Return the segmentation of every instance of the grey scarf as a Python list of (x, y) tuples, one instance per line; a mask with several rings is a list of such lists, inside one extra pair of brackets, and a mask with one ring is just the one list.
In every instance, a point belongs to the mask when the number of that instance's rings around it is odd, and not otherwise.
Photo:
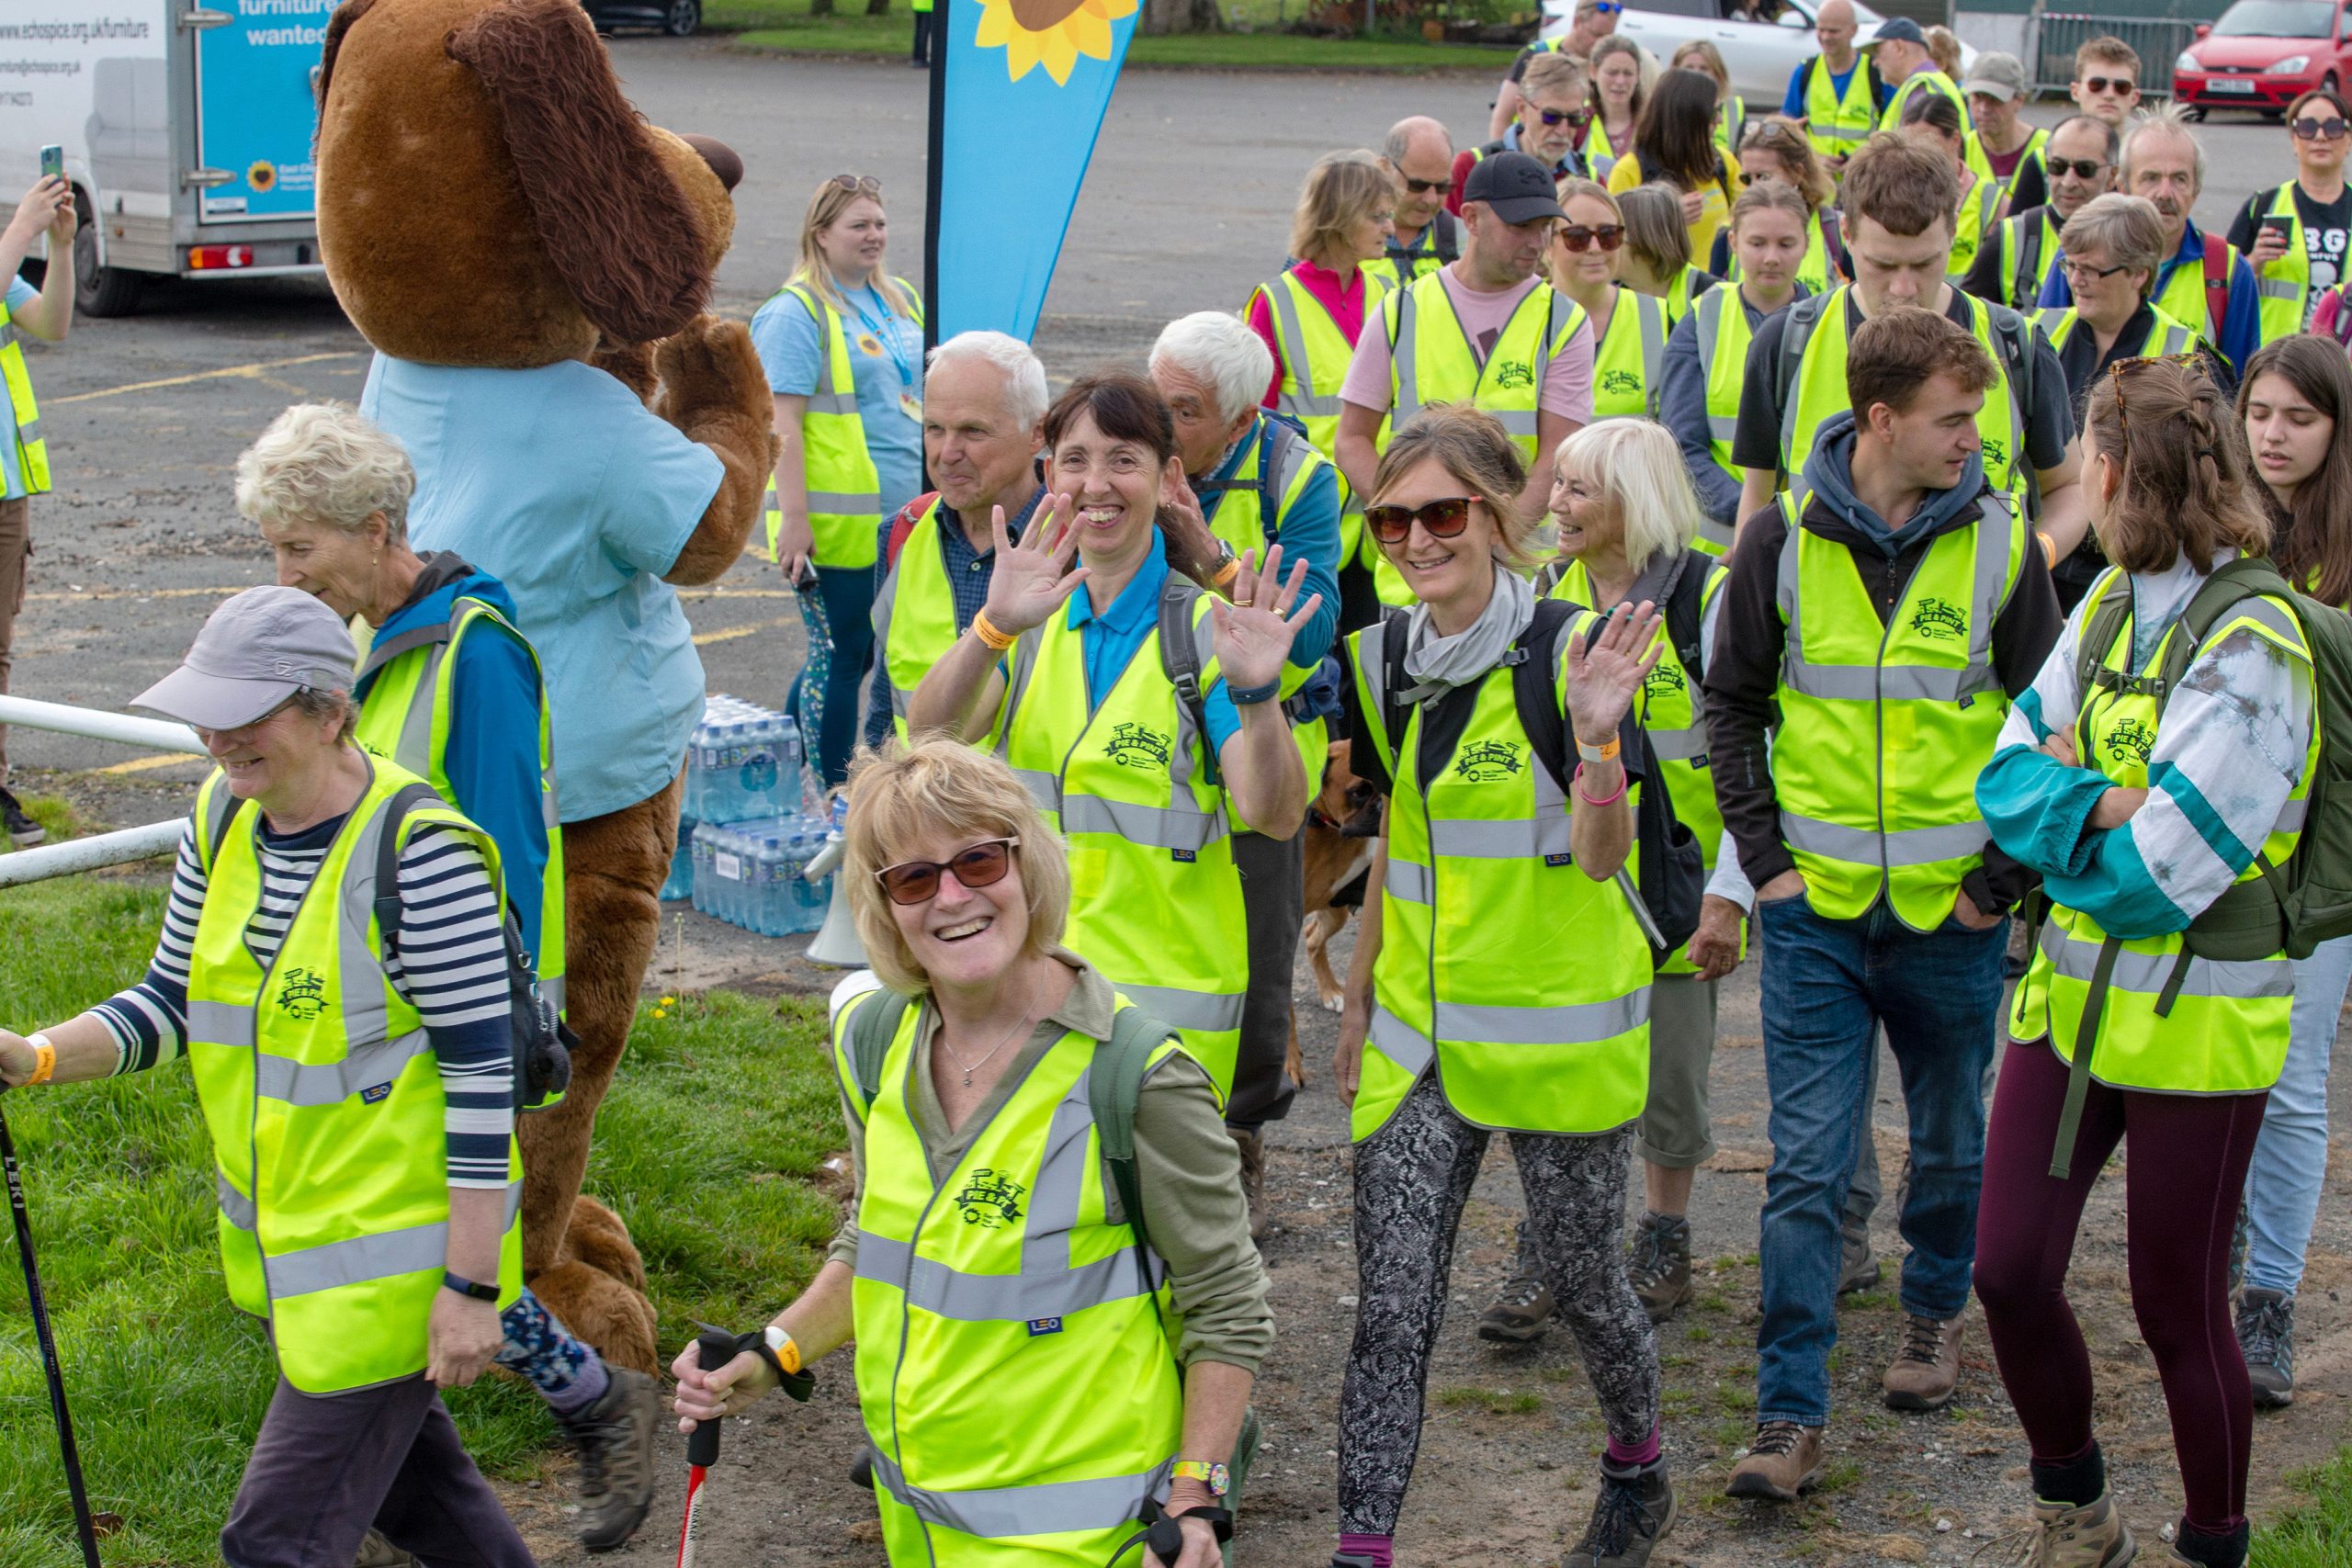
[(1448, 637), (1436, 633), (1427, 604), (1417, 604), (1407, 615), (1404, 671), (1417, 683), (1397, 694), (1400, 702), (1414, 704), (1452, 688), (1472, 683), (1492, 670), (1524, 632), (1534, 615), (1534, 591), (1527, 580), (1498, 564), (1494, 568), (1494, 590), (1476, 623), (1461, 633)]

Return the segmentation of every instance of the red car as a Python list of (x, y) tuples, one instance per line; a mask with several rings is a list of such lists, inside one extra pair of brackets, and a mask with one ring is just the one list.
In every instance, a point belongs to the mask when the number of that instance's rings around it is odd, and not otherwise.
[(2177, 57), (2174, 69), (2174, 96), (2198, 118), (2210, 108), (2247, 108), (2279, 117), (2301, 92), (2316, 87), (2337, 89), (2352, 77), (2352, 6), (2342, 0), (2236, 0), (2211, 28), (2199, 27), (2196, 42)]

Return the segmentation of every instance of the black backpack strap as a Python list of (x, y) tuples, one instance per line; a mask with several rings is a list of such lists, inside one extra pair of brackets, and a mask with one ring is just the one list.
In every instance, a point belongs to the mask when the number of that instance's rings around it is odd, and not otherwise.
[(1408, 612), (1399, 607), (1384, 607), (1380, 647), (1383, 660), (1383, 713), (1370, 716), (1381, 724), (1386, 737), (1392, 781), (1402, 776), (1405, 762), (1400, 750), (1409, 724), (1410, 707), (1399, 695), (1409, 683), (1404, 666), (1409, 625)]
[(401, 845), (401, 830), (411, 814), (420, 807), (440, 806), (442, 801), (431, 785), (419, 781), (400, 788), (382, 808), (382, 829), (378, 840), (373, 908), (386, 960), (395, 957), (401, 923), (401, 903), (397, 878)]
[(1201, 679), (1204, 668), (1194, 633), (1193, 607), (1204, 590), (1171, 572), (1163, 587), (1158, 607), (1158, 633), (1163, 671), (1202, 739), (1209, 779), (1217, 779), (1217, 758), (1208, 741), (1204, 698)]
[(1458, 220), (1442, 207), (1432, 220), (1434, 251), (1442, 263), (1450, 264), (1459, 258), (1460, 250)]
[(1702, 638), (1703, 601), (1711, 558), (1703, 558), (1699, 551), (1685, 547), (1659, 589), (1658, 597), (1664, 615), (1668, 639), (1689, 676), (1694, 680), (1703, 678)]
[(887, 989), (872, 994), (874, 999), (853, 1003), (846, 1039), (853, 1075), (869, 1109), (880, 1092), (883, 1066), (910, 1003), (908, 997)]
[(1568, 725), (1552, 682), (1551, 651), (1563, 627), (1578, 608), (1564, 600), (1538, 599), (1529, 626), (1503, 660), (1510, 665), (1513, 696), (1518, 716), (1533, 751), (1565, 797), (1573, 771), (1568, 762)]

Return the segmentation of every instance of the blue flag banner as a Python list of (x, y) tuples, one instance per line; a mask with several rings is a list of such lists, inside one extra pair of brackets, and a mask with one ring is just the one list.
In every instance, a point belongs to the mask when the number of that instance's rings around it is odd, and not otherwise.
[(938, 342), (967, 330), (994, 329), (1028, 341), (1040, 313), (1077, 197), (1136, 20), (1137, 0), (941, 0), (944, 46), (933, 66), (930, 315)]

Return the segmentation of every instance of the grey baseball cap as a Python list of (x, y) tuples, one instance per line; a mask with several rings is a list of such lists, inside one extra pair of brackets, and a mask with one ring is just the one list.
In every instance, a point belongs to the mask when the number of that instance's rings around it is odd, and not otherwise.
[(2025, 97), (2027, 87), (2024, 67), (2018, 57), (2004, 52), (1992, 51), (1977, 54), (1962, 85), (1963, 95), (1980, 94), (2002, 101)]
[(206, 730), (234, 729), (260, 719), (300, 689), (349, 691), (353, 684), (356, 649), (345, 624), (322, 601), (296, 588), (269, 585), (244, 590), (225, 601), (209, 616), (179, 668), (133, 699), (133, 705)]

